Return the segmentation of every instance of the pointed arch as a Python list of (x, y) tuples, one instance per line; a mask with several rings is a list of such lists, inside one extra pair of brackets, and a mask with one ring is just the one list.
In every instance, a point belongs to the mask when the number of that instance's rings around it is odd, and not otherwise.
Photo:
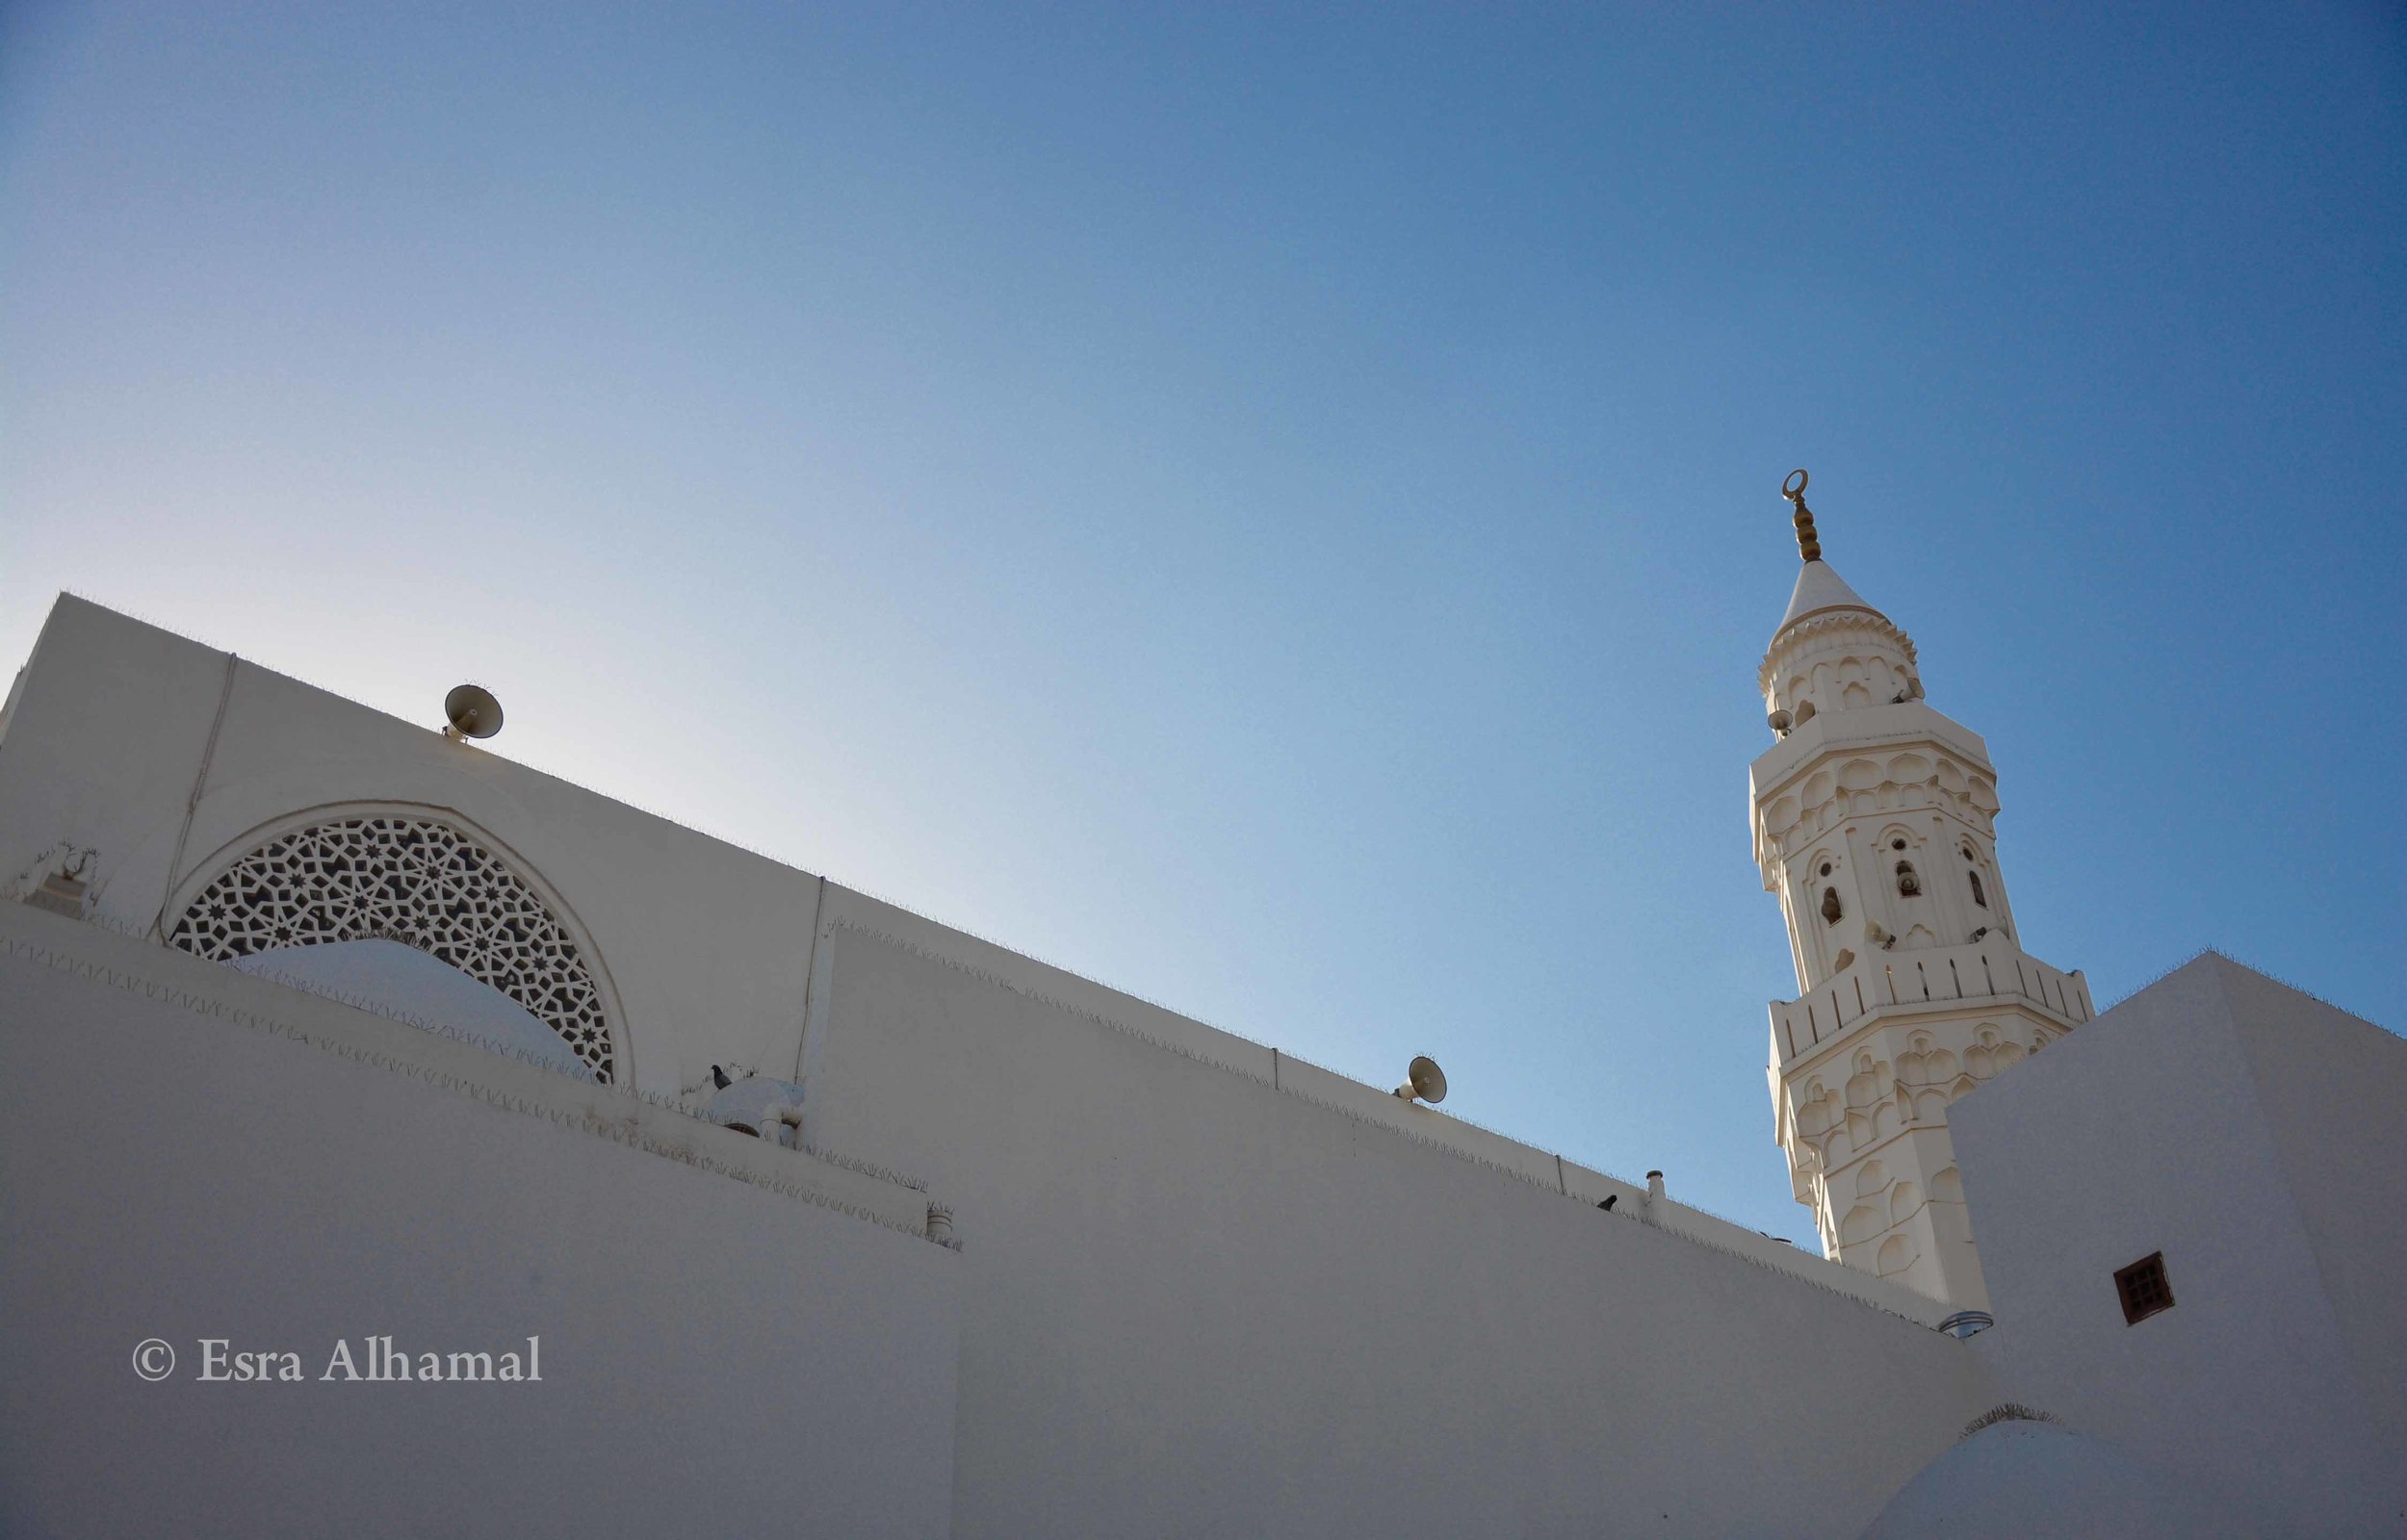
[(1843, 1245), (1853, 1246), (1870, 1241), (1889, 1227), (1884, 1214), (1878, 1207), (1860, 1202), (1851, 1209), (1840, 1223), (1840, 1238)]
[(261, 827), (228, 845), (200, 869), (213, 875), (192, 886), (167, 938), (170, 945), (218, 962), (283, 948), (371, 938), (391, 939), (421, 950), (505, 995), (554, 1030), (604, 1084), (613, 1081), (619, 1053), (614, 1002), (591, 946), (566, 912), (494, 838), (447, 811), (415, 806), (322, 809)]

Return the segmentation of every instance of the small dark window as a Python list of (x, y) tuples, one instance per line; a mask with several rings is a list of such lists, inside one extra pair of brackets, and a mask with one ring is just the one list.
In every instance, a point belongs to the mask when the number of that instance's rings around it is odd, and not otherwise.
[(1899, 861), (1895, 870), (1899, 894), (1902, 896), (1919, 896), (1922, 890), (1918, 875), (1909, 861)]
[(1832, 864), (1825, 861), (1820, 867), (1820, 875), (1826, 878), (1832, 874), (1833, 868)]
[(1826, 888), (1821, 907), (1821, 912), (1825, 922), (1834, 924), (1842, 917), (1843, 910), (1840, 899), (1833, 888)]
[(1902, 837), (1893, 838), (1892, 845), (1893, 851), (1903, 852), (1906, 848), (1906, 841)]
[(1968, 876), (1974, 901), (1980, 907), (1987, 908), (1988, 903), (1979, 872), (1969, 872)]
[(2169, 1286), (2161, 1251), (2116, 1271), (2114, 1280), (2127, 1323), (2135, 1323), (2147, 1317), (2172, 1307), (2175, 1302)]

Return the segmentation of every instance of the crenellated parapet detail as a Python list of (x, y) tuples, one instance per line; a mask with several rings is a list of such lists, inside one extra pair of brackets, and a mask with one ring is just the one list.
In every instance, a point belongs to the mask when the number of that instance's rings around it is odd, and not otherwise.
[(1917, 650), (1910, 637), (1874, 610), (1842, 609), (1817, 615), (1788, 626), (1759, 666), (1758, 688), (1765, 696), (1767, 712), (1787, 708), (1793, 712), (1810, 703), (1819, 710), (1860, 707), (1893, 700), (1921, 698)]

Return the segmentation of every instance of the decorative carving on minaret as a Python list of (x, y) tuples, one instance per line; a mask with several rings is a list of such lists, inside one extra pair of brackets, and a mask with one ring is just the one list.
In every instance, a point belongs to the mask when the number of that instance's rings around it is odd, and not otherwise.
[(1827, 1256), (1964, 1308), (1984, 1308), (1986, 1293), (1954, 1163), (1946, 1112), (1954, 1098), (2089, 1019), (2086, 983), (2022, 951), (1995, 845), (1996, 774), (1980, 737), (1928, 705), (1912, 640), (1825, 561), (1801, 469), (1784, 479), (1801, 559), (1788, 607), (1774, 629), (1756, 679), (1774, 741), (1750, 770), (1755, 854), (1766, 889), (1779, 898), (1798, 979), (1798, 997), (1769, 1004), (1775, 1139), (1786, 1151), (1796, 1196), (1812, 1210)]

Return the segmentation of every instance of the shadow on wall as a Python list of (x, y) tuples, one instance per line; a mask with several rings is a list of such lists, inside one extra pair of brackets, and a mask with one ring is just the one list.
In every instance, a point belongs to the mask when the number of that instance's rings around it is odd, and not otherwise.
[(2252, 1532), (2198, 1497), (2175, 1487), (2112, 1444), (2025, 1414), (1979, 1420), (1963, 1438), (1902, 1487), (1867, 1530), (1862, 1540), (1918, 1540), (1938, 1534), (1968, 1540), (2022, 1540), (2026, 1536), (2096, 1535), (2127, 1540), (2249, 1540)]
[(224, 964), (244, 972), (402, 1017), (441, 1023), (466, 1038), (493, 1045), (523, 1061), (590, 1083), (597, 1077), (557, 1033), (503, 992), (415, 948), (388, 939), (361, 939), (276, 949), (233, 959)]

